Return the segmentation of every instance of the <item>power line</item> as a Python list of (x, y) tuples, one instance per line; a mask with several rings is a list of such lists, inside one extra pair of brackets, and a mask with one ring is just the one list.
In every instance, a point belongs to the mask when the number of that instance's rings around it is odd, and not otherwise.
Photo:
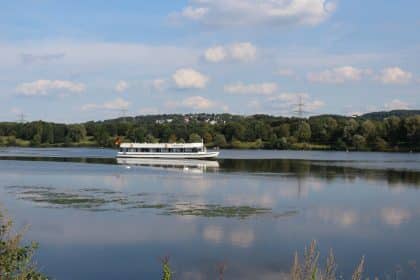
[(302, 96), (303, 95), (299, 95), (298, 103), (295, 104), (295, 108), (296, 108), (293, 112), (297, 114), (300, 118), (303, 118), (305, 114), (309, 114), (311, 112), (304, 110), (306, 105)]
[(24, 113), (20, 113), (18, 116), (18, 122), (21, 123), (26, 123), (26, 118), (25, 120), (26, 115)]

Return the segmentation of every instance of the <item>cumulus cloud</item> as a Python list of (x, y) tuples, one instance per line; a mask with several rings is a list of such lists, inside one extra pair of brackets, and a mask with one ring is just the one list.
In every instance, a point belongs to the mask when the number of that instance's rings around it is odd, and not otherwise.
[(379, 77), (378, 78), (382, 83), (387, 84), (405, 84), (409, 82), (412, 78), (412, 73), (405, 71), (398, 67), (390, 67), (382, 70)]
[(184, 89), (201, 89), (205, 88), (209, 80), (209, 78), (201, 73), (193, 69), (189, 68), (183, 68), (178, 70), (174, 73), (172, 77), (175, 84), (177, 88)]
[(229, 108), (225, 104), (213, 101), (202, 96), (191, 96), (179, 101), (168, 101), (165, 106), (169, 109), (185, 109), (191, 111), (207, 111), (211, 110), (222, 111), (226, 112)]
[(243, 42), (245, 43), (237, 43), (230, 46), (230, 53), (233, 59), (240, 61), (250, 61), (254, 59), (255, 59), (257, 50), (255, 46), (248, 42)]
[(236, 61), (247, 62), (255, 60), (257, 53), (257, 49), (252, 43), (248, 42), (240, 42), (229, 45), (212, 47), (207, 49), (204, 54), (205, 61), (216, 63), (214, 62), (220, 62), (226, 60), (232, 60)]
[(205, 60), (206, 60), (210, 62), (219, 62), (224, 60), (227, 56), (227, 52), (224, 46), (216, 46), (215, 47), (209, 48), (205, 51), (204, 56)]
[(191, 6), (188, 6), (184, 8), (181, 13), (182, 16), (191, 20), (198, 20), (202, 18), (207, 14), (208, 10), (208, 8), (201, 7), (195, 8)]
[(410, 107), (409, 103), (402, 101), (398, 99), (394, 99), (390, 102), (385, 104), (384, 107), (387, 110), (396, 110), (409, 109)]
[(85, 91), (85, 85), (81, 83), (77, 83), (69, 81), (63, 80), (38, 80), (33, 82), (20, 84), (16, 87), (16, 91), (21, 94), (27, 96), (44, 96), (49, 94), (52, 92), (58, 92), (62, 94), (65, 93), (81, 93)]
[(339, 67), (331, 69), (328, 69), (324, 71), (315, 73), (308, 73), (307, 79), (312, 82), (325, 83), (333, 83), (337, 84), (346, 82), (351, 81), (358, 81), (362, 79), (366, 75), (370, 75), (371, 71), (368, 69), (361, 69), (350, 66), (342, 66), (344, 67)]
[(118, 82), (115, 87), (115, 91), (119, 93), (121, 93), (125, 91), (129, 88), (129, 84), (125, 81), (122, 80)]
[(104, 104), (93, 104), (95, 103), (86, 104), (82, 106), (82, 110), (86, 111), (93, 110), (124, 110), (126, 109), (130, 106), (130, 102), (127, 101), (121, 98), (117, 98), (117, 99), (103, 103)]
[(238, 83), (227, 85), (224, 86), (224, 91), (229, 93), (236, 94), (256, 94), (269, 95), (274, 93), (277, 91), (278, 87), (276, 83), (269, 82), (265, 83), (255, 84), (243, 84), (242, 82), (238, 82)]
[(326, 0), (291, 0), (287, 1), (281, 0), (214, 0), (210, 1), (206, 0), (190, 0), (190, 5), (185, 8), (180, 12), (173, 14), (177, 18), (182, 18), (199, 22), (205, 25), (216, 26), (252, 26), (264, 24), (277, 25), (283, 25), (287, 24), (298, 25), (316, 25), (323, 21), (335, 10), (335, 6), (334, 2)]
[(203, 109), (205, 109), (203, 110), (212, 108), (215, 104), (210, 100), (201, 96), (193, 96), (185, 99), (182, 103), (185, 107), (192, 108), (196, 108), (201, 110)]

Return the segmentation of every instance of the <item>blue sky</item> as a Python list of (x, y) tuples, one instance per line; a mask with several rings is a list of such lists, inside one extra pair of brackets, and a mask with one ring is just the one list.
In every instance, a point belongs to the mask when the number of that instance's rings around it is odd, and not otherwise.
[(28, 120), (42, 120), (65, 122), (76, 122), (117, 117), (125, 112), (129, 115), (162, 113), (225, 112), (244, 114), (264, 113), (278, 115), (291, 115), (299, 98), (304, 100), (305, 110), (313, 114), (330, 113), (346, 115), (370, 111), (398, 109), (418, 109), (420, 105), (420, 1), (411, 0), (390, 1), (332, 0), (272, 0), (102, 1), (15, 0), (2, 3), (0, 13), (0, 121), (17, 120), (20, 113), (24, 113)]

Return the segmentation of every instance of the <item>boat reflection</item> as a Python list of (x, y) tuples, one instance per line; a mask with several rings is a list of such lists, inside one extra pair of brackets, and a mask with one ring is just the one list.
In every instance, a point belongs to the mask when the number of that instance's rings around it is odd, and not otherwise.
[(117, 163), (128, 167), (133, 166), (144, 166), (161, 168), (168, 169), (181, 170), (185, 172), (194, 173), (202, 173), (208, 171), (213, 171), (219, 169), (219, 162), (217, 161), (200, 160), (188, 159), (159, 159), (137, 158), (117, 158)]

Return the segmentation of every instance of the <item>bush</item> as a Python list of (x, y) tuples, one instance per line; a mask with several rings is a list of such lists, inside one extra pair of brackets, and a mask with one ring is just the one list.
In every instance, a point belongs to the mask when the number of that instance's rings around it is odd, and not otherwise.
[(13, 234), (12, 232), (13, 222), (0, 211), (0, 279), (32, 280), (48, 279), (38, 272), (32, 261), (32, 257), (37, 247), (36, 242), (26, 246), (22, 246), (21, 244), (23, 237), (23, 233)]

